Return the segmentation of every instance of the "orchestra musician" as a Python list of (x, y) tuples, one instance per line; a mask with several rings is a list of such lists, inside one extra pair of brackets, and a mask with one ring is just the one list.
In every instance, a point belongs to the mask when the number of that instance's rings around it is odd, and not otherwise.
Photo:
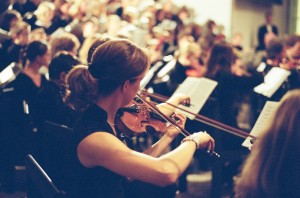
[[(76, 67), (67, 75), (67, 96), (66, 101), (75, 108), (83, 109), (82, 117), (75, 127), (75, 132), (74, 143), (72, 153), (73, 157), (72, 166), (74, 177), (70, 182), (70, 187), (69, 192), (71, 197), (125, 197), (126, 192), (124, 186), (128, 179), (139, 180), (160, 186), (165, 186), (176, 182), (178, 178), (188, 166), (192, 159), (194, 153), (197, 149), (214, 151), (214, 141), (208, 133), (201, 132), (195, 133), (188, 137), (174, 150), (164, 155), (160, 156), (162, 152), (171, 142), (179, 132), (172, 125), (168, 127), (164, 135), (160, 140), (145, 151), (146, 154), (137, 152), (130, 149), (122, 142), (118, 139), (117, 128), (115, 124), (115, 117), (118, 109), (129, 104), (136, 95), (138, 91), (141, 79), (145, 76), (149, 66), (149, 58), (145, 51), (128, 40), (111, 40), (103, 44), (96, 49), (93, 55), (90, 67), (81, 66)], [(179, 114), (175, 116), (178, 120), (178, 125), (183, 127), (185, 123), (185, 118)]]

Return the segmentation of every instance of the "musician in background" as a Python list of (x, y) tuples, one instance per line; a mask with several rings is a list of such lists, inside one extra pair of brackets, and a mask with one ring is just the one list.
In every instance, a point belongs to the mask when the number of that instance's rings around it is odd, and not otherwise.
[[(5, 173), (7, 177), (7, 180), (12, 180), (9, 178), (13, 178), (13, 167), (17, 164), (23, 164), (26, 154), (31, 153), (35, 155), (40, 161), (41, 141), (41, 135), (37, 120), (40, 110), (38, 107), (37, 97), (38, 93), (47, 83), (45, 76), (39, 73), (39, 69), (43, 66), (49, 65), (50, 55), (48, 44), (40, 41), (34, 41), (27, 46), (26, 55), (27, 62), (25, 68), (17, 75), (16, 79), (7, 85), (6, 88), (13, 90), (9, 95), (9, 102), (5, 103), (6, 107), (2, 109), (3, 113), (7, 110), (6, 116), (9, 118), (3, 127), (3, 131), (7, 133), (6, 141), (4, 145), (10, 150), (4, 155), (4, 161), (5, 165), (3, 167), (7, 169)], [(14, 190), (13, 183), (9, 183), (13, 186), (7, 186), (10, 190)]]
[(300, 166), (300, 132), (300, 90), (296, 89), (288, 92), (282, 99), (273, 119), (270, 123), (266, 123), (268, 126), (262, 133), (254, 143), (251, 149), (251, 154), (243, 166), (240, 177), (237, 179), (235, 189), (235, 197), (238, 198), (275, 197), (279, 198), (288, 197), (300, 197), (300, 188), (299, 190), (300, 174), (299, 168)]
[[(251, 74), (246, 71), (242, 72), (233, 69), (233, 66), (236, 66), (238, 58), (234, 52), (233, 47), (228, 43), (222, 42), (220, 43), (216, 43), (212, 48), (207, 64), (207, 71), (204, 76), (205, 77), (217, 81), (218, 85), (212, 94), (211, 97), (215, 98), (218, 104), (219, 109), (218, 110), (219, 114), (217, 120), (225, 124), (229, 125), (233, 127), (238, 127), (236, 117), (237, 119), (237, 103), (242, 94), (249, 92), (257, 85), (263, 81), (262, 75), (260, 75), (255, 73)], [(211, 111), (212, 115), (208, 117), (214, 117), (214, 113)], [(235, 71), (238, 75), (234, 73)]]
[(5, 50), (4, 59), (4, 65), (8, 65), (13, 62), (15, 62), (19, 64), (23, 67), (25, 67), (26, 61), (25, 52), (27, 46), (28, 46), (30, 39), (29, 41), (31, 30), (31, 28), (29, 24), (23, 21), (17, 21), (10, 29), (11, 41), (10, 43)]
[(300, 46), (299, 37), (295, 36), (296, 35), (292, 35), (283, 40), (276, 38), (272, 39), (268, 44), (266, 49), (267, 55), (259, 66), (258, 65), (257, 71), (261, 72), (264, 76), (268, 74), (273, 67), (279, 67), (288, 71), (291, 72), (287, 78), (282, 84), (270, 98), (260, 95), (257, 98), (257, 112), (260, 112), (264, 105), (267, 100), (275, 101), (279, 101), (287, 91), (297, 88), (300, 88), (300, 78), (299, 67), (298, 69), (299, 64), (300, 50), (299, 51)]
[(194, 42), (189, 42), (184, 45), (181, 46), (178, 51), (177, 60), (174, 69), (169, 73), (170, 78), (167, 84), (169, 89), (172, 94), (177, 88), (186, 78), (190, 76), (193, 77), (200, 77), (204, 75), (205, 69), (201, 62), (200, 57), (201, 50), (200, 45)]
[(281, 67), (290, 71), (292, 73), (291, 74), (288, 78), (288, 88), (289, 90), (293, 89), (300, 88), (300, 36), (296, 35), (291, 35), (285, 40), (286, 54), (286, 59), (283, 63)]
[(51, 58), (55, 56), (57, 52), (64, 51), (70, 52), (73, 55), (77, 56), (78, 52), (78, 50), (80, 47), (80, 42), (78, 38), (77, 38), (75, 34), (67, 32), (64, 32), (64, 33), (57, 35), (51, 38), (50, 42), (51, 50)]
[[(238, 58), (234, 51), (233, 47), (228, 43), (223, 42), (219, 43), (215, 43), (212, 48), (207, 63), (207, 71), (204, 76), (205, 77), (218, 82), (218, 84), (200, 111), (199, 114), (210, 118), (235, 128), (238, 128), (237, 118), (240, 106), (240, 102), (251, 93), (254, 87), (263, 82), (263, 75), (256, 73), (250, 73), (246, 71), (242, 72), (235, 69)], [(217, 147), (218, 151), (222, 153), (234, 151), (242, 151), (242, 146), (241, 146), (243, 139), (228, 133), (220, 131), (207, 125), (194, 121), (190, 123), (187, 119), (187, 131), (193, 131), (200, 128), (211, 132), (212, 136), (220, 142)], [(242, 161), (242, 157), (241, 152), (230, 159), (223, 158), (222, 173), (223, 184), (232, 187), (233, 177), (236, 173), (237, 169)], [(204, 164), (203, 167), (208, 166)], [(238, 75), (234, 73), (235, 71)]]
[(52, 122), (70, 127), (72, 127), (74, 123), (78, 117), (78, 113), (65, 104), (63, 100), (65, 96), (65, 80), (67, 74), (72, 68), (80, 63), (79, 59), (66, 51), (63, 51), (56, 54), (52, 59), (49, 65), (49, 77), (50, 79), (46, 85), (39, 91), (38, 95), (38, 99), (40, 112), (39, 119), (43, 127), (45, 119)]

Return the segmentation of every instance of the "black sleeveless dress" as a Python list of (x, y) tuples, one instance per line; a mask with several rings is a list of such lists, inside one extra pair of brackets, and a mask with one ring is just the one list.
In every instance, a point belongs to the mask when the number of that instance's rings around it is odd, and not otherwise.
[(125, 178), (105, 168), (100, 166), (93, 168), (87, 168), (82, 165), (79, 160), (77, 156), (77, 147), (80, 142), (86, 137), (92, 133), (102, 131), (107, 132), (113, 134), (111, 127), (107, 124), (107, 113), (102, 109), (96, 105), (92, 105), (87, 109), (83, 112), (81, 118), (74, 128), (75, 132), (73, 140), (72, 153), (72, 160), (71, 165), (73, 174), (70, 179), (70, 186), (67, 193), (73, 198), (77, 197), (98, 198), (124, 198), (124, 183), (126, 180)]

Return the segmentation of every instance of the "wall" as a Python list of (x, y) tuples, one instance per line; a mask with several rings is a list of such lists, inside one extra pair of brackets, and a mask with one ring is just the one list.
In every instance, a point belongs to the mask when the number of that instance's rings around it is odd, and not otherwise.
[(243, 37), (243, 46), (247, 49), (251, 48), (252, 50), (257, 44), (257, 31), (259, 26), (263, 24), (265, 20), (264, 15), (267, 10), (272, 10), (273, 14), (273, 21), (277, 26), (279, 30), (280, 35), (278, 36), (283, 37), (287, 31), (286, 20), (286, 16), (287, 5), (286, 1), (281, 5), (270, 5), (260, 4), (255, 2), (251, 0), (234, 0), (232, 8), (232, 15), (231, 32), (233, 33), (238, 32), (242, 33)]
[(190, 8), (194, 9), (196, 17), (195, 16), (195, 21), (199, 24), (204, 24), (207, 20), (211, 19), (215, 21), (217, 25), (223, 25), (225, 29), (224, 30), (224, 34), (227, 35), (231, 35), (231, 23), (232, 15), (231, 17), (232, 11), (232, 1), (235, 1), (233, 0), (173, 0), (173, 1), (177, 6), (181, 6), (185, 5)]
[(257, 44), (257, 30), (260, 25), (265, 22), (264, 15), (267, 10), (273, 10), (273, 21), (279, 27), (280, 36), (284, 36), (287, 31), (287, 24), (286, 26), (287, 18), (287, 0), (284, 0), (283, 5), (269, 5), (263, 4), (258, 0), (190, 0), (173, 0), (174, 3), (179, 6), (185, 5), (194, 8), (197, 15), (196, 19), (199, 24), (203, 24), (207, 19), (215, 20), (216, 23), (225, 27), (225, 34), (230, 42), (231, 38), (231, 35), (236, 32), (240, 32), (243, 36), (243, 46), (247, 49), (254, 49)]

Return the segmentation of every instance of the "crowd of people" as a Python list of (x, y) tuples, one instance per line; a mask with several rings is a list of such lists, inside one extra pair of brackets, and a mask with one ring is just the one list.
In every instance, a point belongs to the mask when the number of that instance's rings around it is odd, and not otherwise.
[[(1, 107), (9, 116), (1, 118), (1, 152), (4, 156), (1, 162), (0, 182), (7, 191), (14, 191), (13, 176), (14, 165), (23, 163), (26, 154), (31, 153), (43, 164), (44, 155), (43, 151), (45, 120), (75, 129), (72, 144), (70, 167), (74, 174), (67, 180), (66, 192), (72, 197), (130, 197), (134, 194), (152, 197), (154, 192), (158, 192), (157, 197), (174, 197), (178, 189), (182, 192), (187, 190), (185, 178), (187, 169), (194, 156), (198, 156), (196, 150), (211, 151), (215, 148), (220, 154), (243, 149), (241, 145), (244, 139), (222, 132), (204, 123), (188, 119), (163, 102), (155, 106), (166, 115), (177, 121), (178, 127), (168, 126), (163, 135), (151, 139), (151, 143), (141, 148), (132, 148), (132, 138), (145, 137), (141, 134), (124, 138), (124, 133), (116, 125), (116, 118), (120, 109), (129, 105), (139, 93), (142, 81), (146, 75), (148, 81), (142, 86), (147, 90), (170, 97), (168, 101), (176, 106), (189, 99), (185, 96), (173, 94), (180, 85), (187, 77), (206, 78), (216, 81), (217, 85), (199, 113), (227, 125), (250, 132), (266, 101), (281, 101), (280, 106), (269, 129), (254, 143), (251, 153), (246, 149), (250, 156), (239, 175), (239, 168), (244, 162), (245, 155), (239, 156), (235, 162), (224, 160), (224, 181), (234, 186), (234, 176), (238, 175), (235, 197), (283, 197), (288, 194), (292, 197), (297, 197), (297, 173), (290, 181), (288, 175), (298, 172), (298, 152), (287, 153), (291, 150), (297, 151), (296, 145), (300, 141), (297, 134), (299, 114), (298, 106), (300, 95), (299, 91), (290, 91), (300, 88), (300, 36), (295, 34), (280, 39), (278, 29), (272, 23), (272, 15), (269, 11), (266, 15), (266, 25), (258, 30), (259, 46), (256, 48), (262, 58), (258, 61), (245, 62), (243, 48), (241, 41), (231, 40), (218, 30), (218, 26), (212, 19), (203, 24), (194, 23), (194, 12), (192, 8), (175, 6), (172, 1), (96, 0), (80, 0), (76, 1), (58, 0), (49, 1), (33, 0), (1, 0), (0, 31), (0, 73), (12, 63), (16, 63), (22, 71), (1, 88)], [(254, 92), (254, 88), (264, 82), (264, 77), (275, 67), (279, 67), (291, 73), (271, 97)], [(238, 119), (243, 102), (250, 106), (248, 113), (248, 127), (243, 128)], [(205, 156), (200, 153), (200, 166), (206, 170), (211, 168)], [(178, 128), (182, 127), (193, 133), (189, 137), (180, 136)], [(286, 188), (280, 184), (284, 181), (290, 183)], [(150, 69), (152, 76), (147, 75)], [(146, 190), (153, 192), (144, 194)]]

